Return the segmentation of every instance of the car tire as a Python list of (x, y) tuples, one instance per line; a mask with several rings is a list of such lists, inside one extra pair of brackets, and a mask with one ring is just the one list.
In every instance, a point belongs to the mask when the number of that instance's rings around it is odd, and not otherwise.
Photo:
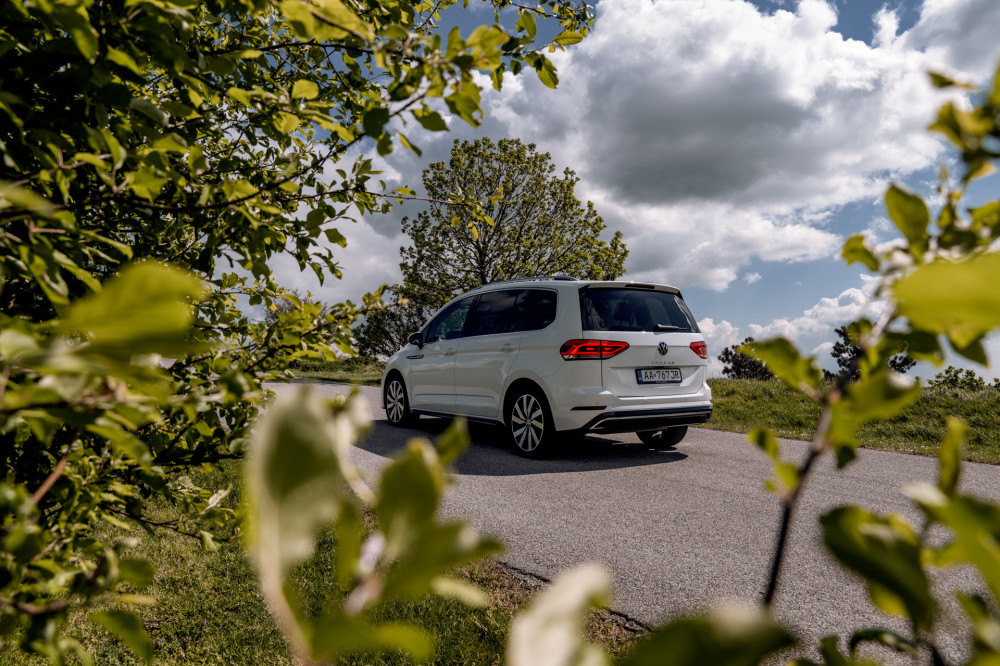
[(412, 413), (410, 409), (405, 386), (401, 375), (394, 373), (387, 378), (385, 385), (383, 397), (383, 406), (385, 410), (387, 419), (392, 426), (405, 427), (413, 424), (419, 416)]
[(656, 431), (645, 431), (636, 433), (640, 440), (645, 444), (653, 448), (666, 449), (673, 448), (683, 440), (688, 430), (688, 426), (677, 426)]
[(505, 427), (508, 437), (516, 452), (525, 457), (536, 458), (547, 456), (555, 447), (557, 436), (546, 400), (539, 390), (530, 388), (517, 389), (515, 394), (507, 401), (505, 411)]

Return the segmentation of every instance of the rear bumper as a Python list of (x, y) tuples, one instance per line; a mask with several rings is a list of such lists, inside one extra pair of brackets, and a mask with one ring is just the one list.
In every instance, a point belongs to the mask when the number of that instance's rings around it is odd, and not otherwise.
[(605, 433), (620, 433), (659, 430), (670, 427), (702, 424), (708, 422), (712, 415), (712, 406), (706, 406), (668, 408), (652, 410), (614, 411), (598, 415), (586, 424), (582, 430), (586, 432)]

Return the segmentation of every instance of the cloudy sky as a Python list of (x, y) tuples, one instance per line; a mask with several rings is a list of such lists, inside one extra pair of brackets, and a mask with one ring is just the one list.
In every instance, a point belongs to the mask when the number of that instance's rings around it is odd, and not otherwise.
[[(454, 138), (517, 137), (551, 154), (556, 166), (573, 168), (581, 178), (577, 196), (593, 202), (611, 230), (621, 230), (630, 252), (626, 278), (680, 286), (715, 353), (747, 336), (786, 335), (833, 366), (828, 352), (835, 327), (869, 311), (872, 282), (857, 265), (847, 268), (838, 256), (844, 238), (862, 231), (878, 244), (895, 237), (880, 201), (887, 184), (894, 180), (932, 197), (937, 167), (953, 159), (942, 142), (925, 131), (945, 94), (928, 85), (928, 68), (984, 83), (1000, 55), (1000, 2), (992, 0), (657, 0), (600, 0), (594, 30), (584, 42), (555, 57), (560, 79), (558, 91), (547, 90), (533, 76), (508, 77), (501, 94), (488, 87), (484, 97), (487, 120), (476, 130), (453, 118), (448, 133), (430, 134), (408, 126), (406, 135), (423, 149), (423, 158), (398, 148), (381, 166), (391, 187), (407, 183), (419, 192), (421, 171), (431, 162), (446, 160)], [(339, 253), (345, 278), (319, 286), (311, 274), (299, 274), (292, 261), (275, 271), (285, 286), (307, 289), (326, 302), (353, 299), (383, 283), (399, 282), (400, 218), (420, 209), (409, 203), (390, 214), (339, 227), (350, 245)], [(492, 14), (480, 13), (472, 23), (490, 22)], [(1000, 358), (1000, 341), (992, 342), (993, 358)]]

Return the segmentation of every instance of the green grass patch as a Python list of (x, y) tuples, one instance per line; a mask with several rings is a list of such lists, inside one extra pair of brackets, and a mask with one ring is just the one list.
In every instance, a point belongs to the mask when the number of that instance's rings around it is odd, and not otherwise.
[(336, 381), (365, 385), (376, 386), (380, 385), (386, 363), (375, 359), (362, 357), (348, 357), (331, 361), (307, 361), (298, 363), (293, 370), (296, 377), (308, 379), (316, 379)]
[[(155, 598), (155, 605), (126, 607), (137, 613), (153, 643), (155, 664), (297, 664), (268, 611), (258, 585), (257, 576), (236, 534), (221, 544), (218, 553), (203, 552), (199, 541), (161, 528), (151, 532), (106, 525), (100, 528), (100, 538), (107, 540), (132, 539), (136, 542), (124, 555), (151, 560), (157, 572), (148, 589), (128, 590)], [(437, 637), (437, 651), (430, 664), (492, 665), (501, 662), (510, 619), (530, 601), (544, 583), (514, 570), (499, 561), (486, 560), (455, 573), (487, 591), (491, 603), (482, 608), (471, 608), (456, 601), (430, 595), (409, 602), (391, 604), (377, 612), (376, 620), (414, 623)], [(293, 571), (289, 585), (305, 615), (314, 618), (341, 601), (346, 592), (337, 585), (336, 546), (331, 529), (321, 535), (316, 555)], [(140, 664), (140, 660), (116, 636), (86, 620), (90, 612), (115, 608), (113, 603), (105, 602), (71, 615), (65, 633), (79, 640), (98, 664)], [(606, 646), (613, 656), (623, 655), (643, 629), (606, 610), (591, 614), (587, 631), (589, 638)], [(235, 487), (227, 501), (233, 507), (241, 490), (241, 462), (227, 461), (220, 469), (197, 481), (211, 488)], [(342, 658), (339, 664), (401, 665), (414, 663), (406, 654), (388, 653)], [(0, 665), (45, 664), (44, 660), (18, 652), (10, 641), (0, 651)], [(149, 518), (166, 521), (176, 516), (166, 504), (146, 507)]]
[[(965, 459), (977, 462), (1000, 463), (1000, 391), (990, 388), (980, 391), (969, 391), (924, 387), (917, 401), (889, 420), (866, 423), (857, 435), (863, 447), (926, 455), (936, 455), (946, 430), (946, 417), (951, 416), (962, 418), (969, 426)], [(710, 379), (709, 383), (713, 391), (714, 412), (708, 428), (747, 433), (756, 427), (767, 427), (782, 437), (797, 439), (811, 439), (821, 412), (818, 405), (777, 380), (763, 381), (724, 379)]]

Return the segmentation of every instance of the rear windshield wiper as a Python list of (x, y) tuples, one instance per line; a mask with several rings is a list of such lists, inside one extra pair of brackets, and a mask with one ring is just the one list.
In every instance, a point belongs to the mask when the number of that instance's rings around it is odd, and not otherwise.
[(683, 327), (674, 325), (660, 324), (656, 324), (653, 328), (653, 332), (674, 331), (687, 330)]

